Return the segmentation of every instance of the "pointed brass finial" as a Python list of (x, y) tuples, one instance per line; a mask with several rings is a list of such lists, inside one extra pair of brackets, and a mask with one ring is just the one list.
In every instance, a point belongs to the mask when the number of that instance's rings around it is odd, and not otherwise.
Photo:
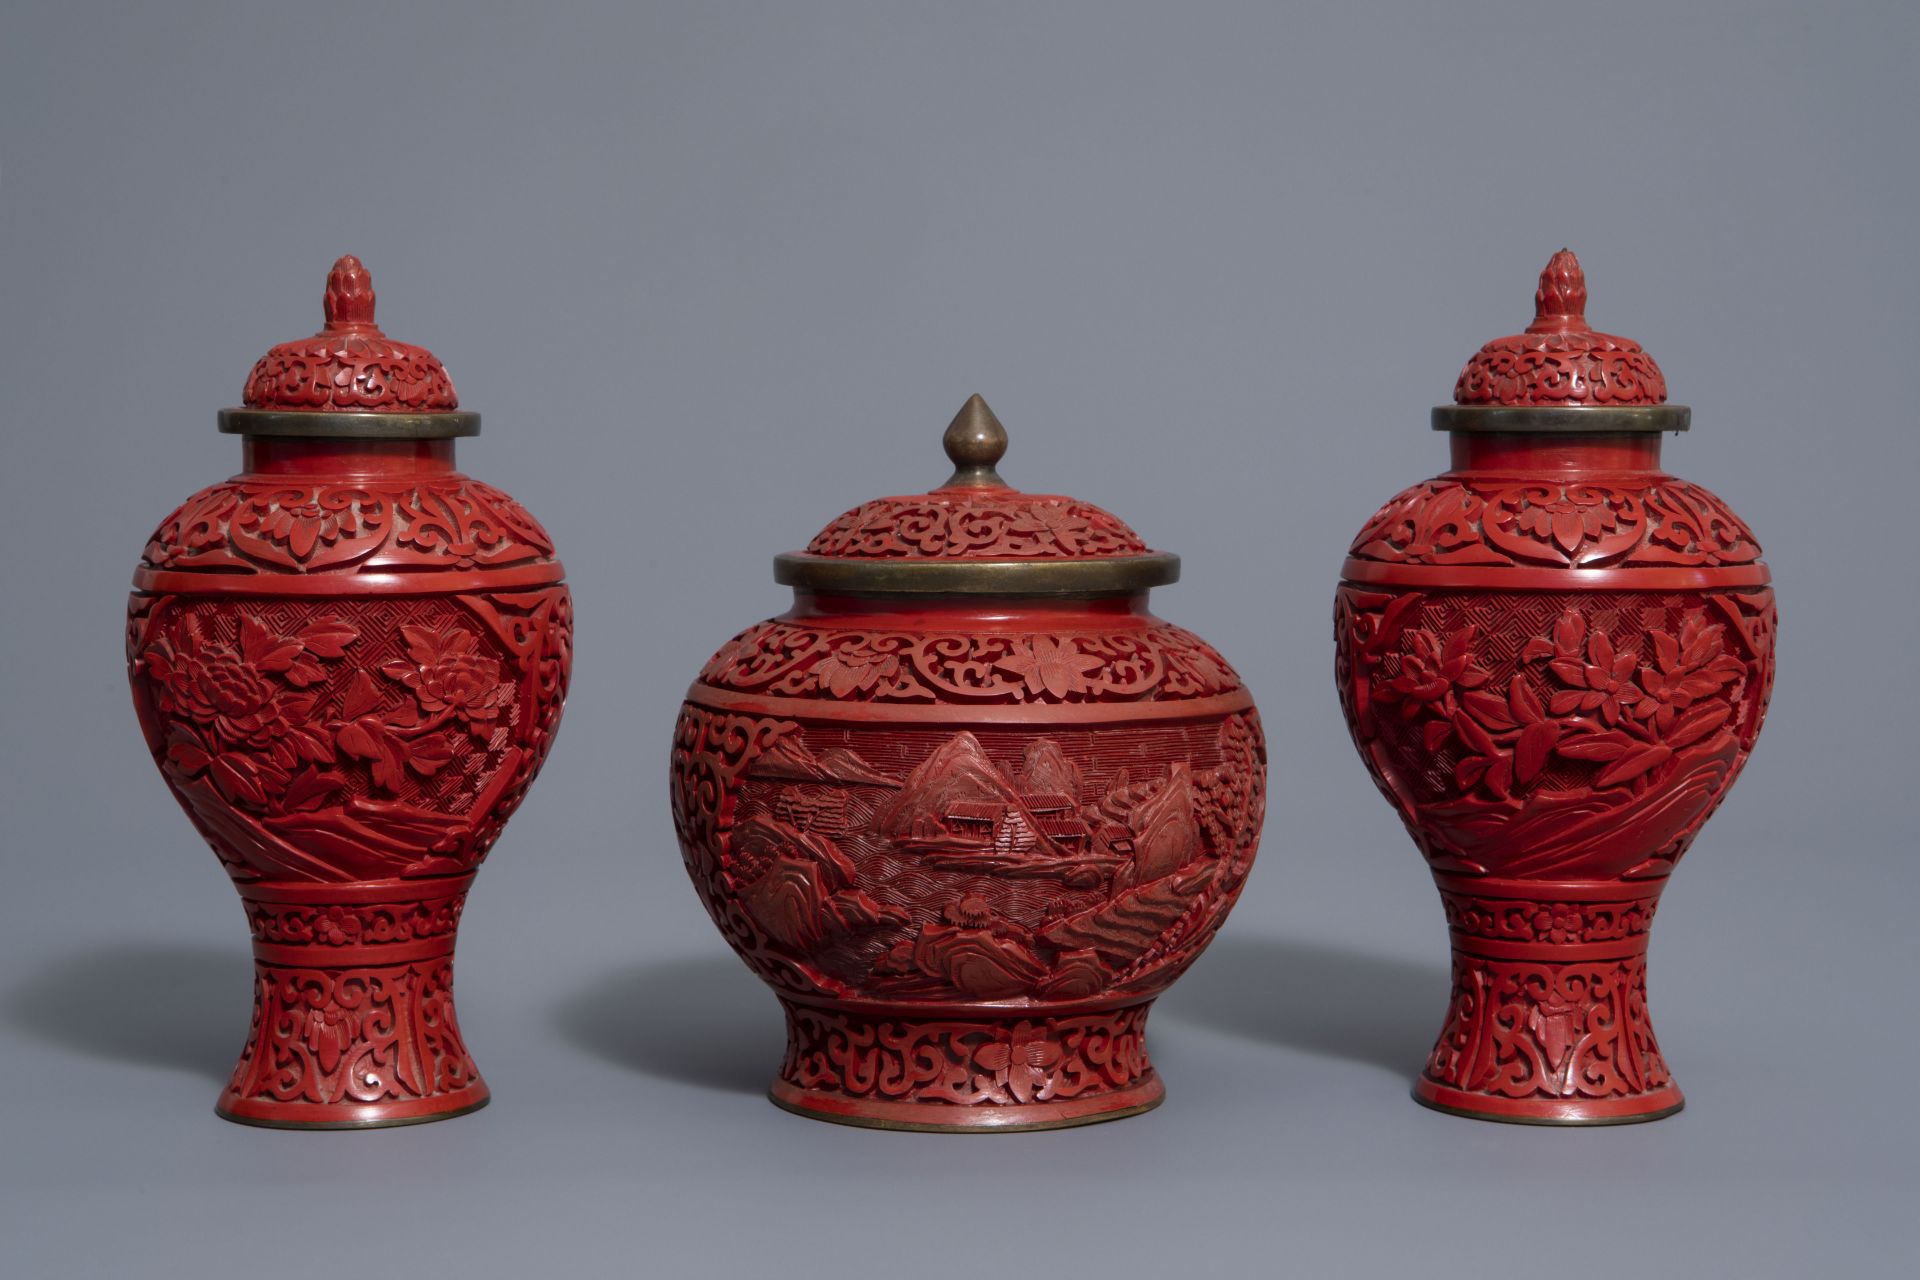
[(1576, 256), (1568, 249), (1564, 248), (1553, 256), (1541, 274), (1536, 294), (1536, 316), (1526, 332), (1583, 331), (1590, 329), (1583, 314), (1588, 296), (1583, 271)]
[(324, 300), (324, 314), (327, 329), (336, 329), (349, 326), (375, 326), (375, 298), (370, 274), (358, 258), (352, 255), (344, 255), (336, 261), (329, 274)]
[(975, 393), (966, 402), (943, 434), (943, 447), (956, 469), (943, 487), (1007, 487), (994, 467), (1005, 453), (1008, 441), (1006, 430), (981, 396)]

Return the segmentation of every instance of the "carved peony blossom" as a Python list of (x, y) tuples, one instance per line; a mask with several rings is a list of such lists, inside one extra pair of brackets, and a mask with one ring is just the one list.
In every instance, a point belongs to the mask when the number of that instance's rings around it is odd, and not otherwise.
[(459, 718), (478, 736), (486, 736), (514, 697), (513, 685), (502, 681), (499, 661), (479, 652), (478, 640), (471, 631), (451, 623), (437, 631), (411, 624), (400, 628), (411, 660), (396, 659), (383, 665), (382, 672), (413, 690), (423, 712), (431, 717)]

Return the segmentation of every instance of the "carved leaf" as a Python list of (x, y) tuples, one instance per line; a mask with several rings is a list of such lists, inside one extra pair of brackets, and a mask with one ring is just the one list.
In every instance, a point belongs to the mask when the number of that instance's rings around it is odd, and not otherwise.
[(450, 741), (445, 734), (432, 734), (413, 741), (407, 753), (407, 764), (423, 776), (431, 777), (452, 760), (452, 749)]
[(1562, 658), (1578, 658), (1587, 632), (1584, 616), (1573, 611), (1566, 611), (1554, 626), (1554, 641), (1556, 650)]
[(278, 636), (255, 617), (248, 615), (241, 618), (239, 633), (242, 655), (248, 663), (263, 671), (274, 672), (286, 671), (303, 650), (302, 641)]
[(362, 670), (355, 673), (348, 685), (343, 698), (342, 715), (352, 721), (366, 715), (376, 709), (380, 701), (380, 690), (367, 672)]
[(298, 687), (306, 687), (324, 680), (327, 674), (324, 668), (310, 658), (303, 655), (295, 658), (288, 667), (284, 674), (288, 682)]
[(1529, 725), (1522, 733), (1516, 744), (1514, 754), (1516, 774), (1522, 784), (1530, 782), (1541, 772), (1561, 735), (1561, 726), (1557, 721), (1543, 719)]
[(1636, 740), (1624, 732), (1615, 730), (1564, 737), (1554, 746), (1557, 753), (1566, 758), (1601, 762), (1618, 760), (1637, 745)]
[(212, 758), (207, 751), (194, 744), (182, 742), (175, 742), (168, 747), (167, 756), (169, 762), (182, 771), (190, 775), (195, 775), (208, 766)]
[(282, 800), (283, 807), (290, 811), (311, 810), (319, 808), (327, 799), (344, 785), (344, 778), (340, 774), (329, 771), (319, 773), (310, 766), (292, 779)]
[(1507, 701), (1486, 692), (1477, 690), (1466, 693), (1462, 700), (1466, 707), (1480, 723), (1495, 731), (1507, 730), (1517, 727), (1518, 722), (1510, 712)]
[(1681, 668), (1681, 658), (1679, 645), (1671, 635), (1665, 632), (1654, 632), (1653, 638), (1658, 666), (1662, 673), (1671, 675)]
[(309, 653), (324, 658), (338, 658), (344, 656), (345, 647), (359, 637), (357, 630), (340, 618), (331, 616), (312, 620), (299, 632), (299, 638)]
[(1516, 674), (1510, 681), (1508, 703), (1509, 709), (1516, 723), (1523, 724), (1534, 724), (1544, 720), (1546, 712), (1538, 697), (1524, 678)]
[(1520, 662), (1531, 662), (1551, 656), (1555, 651), (1553, 643), (1545, 637), (1533, 637), (1523, 648), (1520, 655)]
[(1550, 700), (1549, 709), (1552, 715), (1557, 716), (1569, 715), (1581, 709), (1586, 697), (1581, 689), (1557, 691)]
[(299, 757), (316, 764), (334, 762), (337, 756), (334, 746), (325, 734), (310, 728), (300, 727), (291, 730), (287, 739)]
[(1470, 717), (1465, 715), (1456, 715), (1453, 719), (1454, 727), (1470, 750), (1481, 755), (1492, 755), (1498, 750), (1492, 737), (1483, 727)]
[(1435, 719), (1427, 722), (1422, 730), (1425, 749), (1430, 752), (1436, 750), (1451, 736), (1453, 731), (1450, 722), (1444, 719)]
[(208, 773), (217, 789), (232, 803), (249, 805), (258, 808), (266, 808), (267, 796), (252, 762), (245, 757), (232, 753), (225, 753), (211, 760)]
[(1595, 787), (1606, 787), (1630, 781), (1649, 771), (1672, 756), (1673, 749), (1663, 744), (1650, 744), (1641, 746), (1626, 753), (1612, 764), (1595, 779)]
[(1553, 661), (1550, 665), (1551, 670), (1564, 681), (1578, 689), (1588, 688), (1587, 675), (1588, 667), (1577, 659), (1560, 658)]
[(363, 717), (342, 727), (338, 740), (340, 749), (355, 757), (370, 761), (375, 785), (389, 791), (396, 791), (403, 783), (404, 752), (401, 745), (388, 731), (386, 726), (372, 717)]
[(1678, 719), (1667, 737), (1667, 744), (1674, 748), (1684, 747), (1704, 738), (1716, 730), (1729, 719), (1732, 709), (1728, 704), (1717, 702), (1696, 706)]

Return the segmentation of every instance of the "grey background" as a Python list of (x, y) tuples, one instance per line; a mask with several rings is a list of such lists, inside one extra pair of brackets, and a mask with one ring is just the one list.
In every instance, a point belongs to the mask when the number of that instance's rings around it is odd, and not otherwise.
[[(4, 409), (4, 875), (0, 891), (0, 1242), (13, 1275), (1207, 1275), (1226, 1274), (1880, 1275), (1910, 1272), (1915, 1200), (1914, 527), (1916, 12), (1911, 4), (1474, 5), (122, 5), (8, 3), (0, 23), (0, 402)], [(939, 482), (938, 431), (969, 391), (985, 392), (1013, 433), (1009, 479), (1107, 504), (1188, 566), (1158, 608), (1221, 646), (1259, 695), (1274, 750), (1269, 837), (1239, 914), (1153, 1023), (1170, 1100), (1151, 1116), (1074, 1132), (972, 1140), (860, 1132), (787, 1117), (758, 1097), (779, 1050), (776, 1009), (703, 918), (672, 848), (663, 780), (670, 721), (684, 683), (731, 632), (782, 607), (767, 561), (861, 499)], [(461, 461), (537, 511), (561, 544), (580, 606), (575, 693), (552, 761), (477, 885), (459, 954), (462, 1020), (496, 1103), (455, 1123), (365, 1134), (286, 1135), (221, 1124), (209, 1111), (247, 1021), (248, 959), (240, 911), (141, 747), (121, 678), (122, 591), (145, 535), (182, 496), (234, 470), (239, 450), (212, 425), (266, 345), (312, 332), (327, 264), (349, 250), (370, 264), (388, 331), (441, 353), (487, 428)], [(1445, 1004), (1445, 931), (1427, 876), (1348, 746), (1330, 684), (1329, 599), (1346, 539), (1384, 497), (1445, 463), (1425, 416), (1477, 343), (1525, 324), (1536, 271), (1563, 242), (1583, 255), (1597, 325), (1646, 342), (1696, 419), (1667, 462), (1733, 501), (1768, 546), (1783, 609), (1779, 688), (1758, 754), (1670, 889), (1654, 946), (1653, 1008), (1689, 1110), (1657, 1126), (1565, 1133), (1476, 1124), (1421, 1111), (1405, 1095)]]

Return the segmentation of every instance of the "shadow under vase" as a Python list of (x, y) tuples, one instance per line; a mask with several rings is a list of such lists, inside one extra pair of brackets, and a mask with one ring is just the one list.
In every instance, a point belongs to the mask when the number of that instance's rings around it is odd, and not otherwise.
[(1450, 975), (1445, 967), (1310, 943), (1227, 936), (1215, 940), (1209, 952), (1162, 1000), (1161, 1017), (1307, 1053), (1377, 1066), (1404, 1077), (1417, 1074), (1430, 1051), (1440, 1012), (1445, 1009)]
[(567, 1041), (610, 1064), (659, 1079), (729, 1093), (761, 1095), (782, 1061), (784, 1039), (772, 1011), (773, 1001), (761, 983), (731, 954), (639, 962), (607, 973), (580, 988), (556, 1008), (552, 1026)]
[(181, 1070), (221, 1083), (230, 1077), (248, 994), (248, 962), (242, 950), (187, 943), (146, 942), (111, 944), (67, 953), (39, 968), (9, 990), (4, 1007), (6, 1022), (28, 1038), (101, 1060)]

